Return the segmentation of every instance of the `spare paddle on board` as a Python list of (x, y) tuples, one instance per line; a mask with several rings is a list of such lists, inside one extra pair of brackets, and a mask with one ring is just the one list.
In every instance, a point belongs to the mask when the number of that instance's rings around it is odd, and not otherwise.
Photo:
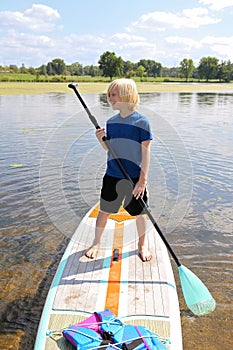
[[(150, 210), (142, 198), (137, 199), (141, 204), (156, 230), (160, 236), (177, 265), (182, 289), (185, 301), (188, 307), (195, 315), (199, 316), (207, 314), (213, 311), (216, 307), (216, 303), (214, 299), (207, 288), (201, 280), (191, 271), (186, 267), (182, 265), (165, 237), (162, 232), (152, 215)], [(72, 89), (75, 93), (88, 115), (92, 123), (98, 130), (100, 127), (95, 117), (91, 113), (89, 109), (77, 89), (77, 84), (71, 83), (67, 86)], [(131, 183), (132, 187), (134, 187), (134, 183), (123, 167), (115, 151), (111, 146), (110, 142), (104, 137), (103, 139), (109, 151), (112, 155), (127, 180)]]

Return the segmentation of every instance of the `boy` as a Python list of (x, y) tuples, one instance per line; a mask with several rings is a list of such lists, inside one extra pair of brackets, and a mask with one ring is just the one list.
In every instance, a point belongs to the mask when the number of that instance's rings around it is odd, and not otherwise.
[(143, 209), (138, 200), (139, 198), (143, 198), (144, 202), (147, 203), (147, 193), (146, 188), (150, 157), (150, 144), (152, 137), (149, 123), (146, 118), (136, 111), (139, 102), (139, 98), (135, 82), (130, 79), (116, 79), (108, 87), (107, 95), (108, 101), (114, 110), (119, 110), (119, 112), (107, 121), (106, 130), (104, 128), (96, 130), (96, 134), (98, 141), (107, 151), (108, 149), (103, 139), (104, 135), (110, 143), (127, 173), (133, 181), (135, 185), (133, 189), (129, 182), (122, 173), (112, 155), (108, 151), (107, 169), (103, 179), (100, 202), (100, 210), (96, 221), (95, 238), (92, 245), (86, 253), (87, 257), (92, 259), (96, 257), (102, 234), (107, 222), (108, 216), (112, 213), (117, 213), (123, 201), (125, 210), (131, 215), (136, 217), (136, 221), (139, 239), (138, 244), (139, 255), (143, 261), (150, 261), (152, 257), (145, 242), (146, 230), (146, 223)]

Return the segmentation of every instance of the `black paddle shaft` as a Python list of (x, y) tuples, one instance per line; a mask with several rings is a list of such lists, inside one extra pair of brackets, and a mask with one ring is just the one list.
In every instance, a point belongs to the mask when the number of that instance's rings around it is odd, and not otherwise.
[[(137, 199), (142, 207), (160, 236), (168, 250), (176, 263), (178, 267), (182, 265), (181, 264), (179, 260), (159, 227), (151, 213), (150, 209), (142, 198)], [(72, 89), (74, 89), (73, 90), (84, 108), (87, 113), (89, 117), (89, 118), (95, 127), (96, 129), (100, 129), (100, 127), (96, 119), (91, 113), (87, 106), (76, 87), (76, 84), (72, 83), (71, 83), (67, 86)], [(134, 187), (134, 184), (132, 180), (122, 165), (116, 153), (112, 147), (111, 146), (110, 142), (105, 138), (107, 137), (103, 137), (103, 141), (104, 141), (109, 151), (112, 155), (118, 166), (127, 180), (129, 180), (130, 184)]]

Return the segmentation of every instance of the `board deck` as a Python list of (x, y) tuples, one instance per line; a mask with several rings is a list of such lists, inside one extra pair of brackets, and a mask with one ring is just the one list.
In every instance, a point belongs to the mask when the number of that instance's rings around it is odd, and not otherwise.
[[(167, 341), (166, 347), (171, 350), (182, 350), (182, 340), (178, 299), (171, 263), (165, 246), (149, 220), (147, 220), (147, 233), (148, 245), (153, 257), (150, 262), (142, 262), (139, 256), (137, 247), (138, 237), (135, 218), (130, 216), (122, 209), (116, 214), (112, 214), (109, 218), (101, 240), (101, 247), (96, 258), (92, 260), (85, 257), (85, 252), (90, 245), (94, 237), (95, 223), (99, 208), (98, 205), (91, 209), (83, 219), (73, 236), (63, 256), (52, 284), (42, 314), (34, 350), (73, 349), (61, 335), (61, 330), (69, 325), (83, 320), (94, 312), (109, 309), (125, 323), (144, 325)], [(113, 253), (116, 248), (119, 254), (117, 262), (113, 260)]]

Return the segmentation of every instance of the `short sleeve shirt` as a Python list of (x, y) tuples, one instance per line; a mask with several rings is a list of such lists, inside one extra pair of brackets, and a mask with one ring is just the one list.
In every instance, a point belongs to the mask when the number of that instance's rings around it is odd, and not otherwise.
[[(140, 172), (142, 159), (142, 154), (141, 143), (148, 140), (152, 140), (152, 134), (150, 126), (148, 119), (144, 116), (137, 112), (133, 112), (133, 113), (126, 117), (125, 118), (121, 117), (119, 113), (110, 118), (107, 122), (106, 132), (107, 138), (129, 176), (132, 178), (136, 178), (140, 176)], [(119, 178), (125, 178), (118, 166), (112, 155), (108, 151), (107, 168), (106, 173), (111, 176)]]

